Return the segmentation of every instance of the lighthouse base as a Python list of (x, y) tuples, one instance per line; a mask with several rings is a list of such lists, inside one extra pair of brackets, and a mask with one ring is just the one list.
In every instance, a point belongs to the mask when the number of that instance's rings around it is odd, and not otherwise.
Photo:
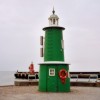
[[(39, 79), (39, 91), (44, 92), (70, 92), (70, 80), (69, 75), (70, 77), (69, 72), (69, 64), (63, 63), (63, 62), (61, 63), (42, 63), (40, 64)], [(61, 73), (59, 76), (59, 73), (62, 69), (65, 70), (66, 73), (64, 74), (65, 73)]]

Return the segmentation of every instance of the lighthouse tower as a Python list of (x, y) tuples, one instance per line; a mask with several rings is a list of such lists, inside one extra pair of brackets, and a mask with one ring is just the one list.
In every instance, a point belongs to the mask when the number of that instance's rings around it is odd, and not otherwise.
[(49, 26), (48, 27), (44, 27), (43, 29), (45, 32), (44, 43), (43, 41), (42, 39), (43, 44), (42, 42), (41, 44), (42, 44), (44, 48), (41, 50), (44, 51), (42, 54), (44, 58), (44, 62), (42, 63), (40, 63), (39, 76), (39, 91), (48, 92), (69, 92), (70, 90), (70, 86), (69, 69), (69, 64), (67, 64), (64, 60), (64, 45), (63, 34), (63, 30), (66, 28), (62, 27), (61, 27), (57, 24), (59, 24), (59, 18), (55, 13), (54, 9), (53, 8), (52, 15), (48, 18), (49, 22)]

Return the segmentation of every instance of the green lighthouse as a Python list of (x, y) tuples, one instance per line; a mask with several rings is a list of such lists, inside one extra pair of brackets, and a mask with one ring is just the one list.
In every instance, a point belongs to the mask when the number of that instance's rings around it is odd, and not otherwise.
[[(59, 20), (59, 18), (55, 13), (54, 9), (53, 8), (52, 15), (48, 18), (49, 20), (49, 25), (48, 27), (44, 27), (43, 29), (45, 32), (44, 43), (43, 47), (44, 45), (44, 50), (41, 50), (45, 52), (43, 53), (42, 53), (44, 57), (44, 62), (42, 63), (40, 63), (39, 76), (39, 91), (48, 92), (69, 92), (70, 90), (70, 85), (69, 64), (68, 65), (65, 61), (64, 63), (64, 45), (63, 34), (62, 34), (64, 29), (65, 29), (64, 27), (60, 27), (58, 24)], [(43, 43), (43, 40), (42, 41)]]

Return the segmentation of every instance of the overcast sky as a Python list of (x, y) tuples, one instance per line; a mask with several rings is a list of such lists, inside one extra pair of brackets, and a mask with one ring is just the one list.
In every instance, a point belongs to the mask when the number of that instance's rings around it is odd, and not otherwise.
[(59, 25), (64, 27), (67, 29), (63, 31), (64, 41), (65, 51), (64, 49), (65, 55), (65, 60), (66, 62), (71, 64), (70, 67), (70, 71), (100, 71), (100, 0), (0, 0), (0, 69), (1, 71), (8, 70), (17, 71), (15, 70), (24, 71), (28, 71), (28, 67), (33, 60), (33, 62), (36, 70), (40, 69), (39, 68), (38, 62), (39, 63), (44, 60), (40, 56), (40, 36), (45, 34), (42, 28), (49, 25), (48, 21), (48, 17), (52, 14), (53, 5), (54, 7), (56, 12), (55, 12), (59, 17)]

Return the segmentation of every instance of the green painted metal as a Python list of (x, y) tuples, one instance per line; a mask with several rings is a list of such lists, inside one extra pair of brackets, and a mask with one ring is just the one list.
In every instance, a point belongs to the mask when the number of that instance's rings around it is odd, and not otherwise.
[(44, 61), (64, 61), (64, 49), (62, 47), (62, 43), (63, 37), (62, 32), (63, 28), (61, 27), (48, 27), (50, 28), (46, 27), (48, 28), (44, 28), (45, 32), (45, 38), (44, 53)]
[[(62, 81), (59, 76), (59, 72), (61, 69), (65, 69), (69, 74), (69, 64), (57, 63), (59, 64), (55, 63), (50, 63), (52, 64), (45, 63), (46, 62), (51, 62), (49, 61), (56, 62), (54, 61), (64, 62), (64, 49), (62, 44), (63, 38), (63, 31), (65, 28), (57, 26), (51, 26), (47, 27), (43, 28), (43, 29), (45, 32), (44, 50), (44, 59), (44, 63), (41, 63), (40, 65), (39, 76), (39, 91), (46, 92), (69, 92), (70, 90), (70, 78), (68, 77), (66, 78), (65, 83), (62, 83)], [(54, 70), (55, 68), (55, 74), (56, 75), (52, 76), (49, 74), (49, 70), (53, 68)]]
[[(70, 78), (68, 77), (65, 82), (65, 84), (62, 84), (61, 80), (62, 79), (58, 78), (58, 84), (59, 88), (58, 86), (58, 92), (70, 92)], [(59, 65), (58, 69), (58, 73), (61, 69), (66, 69), (66, 70), (69, 74), (69, 65), (68, 64), (66, 65)], [(59, 77), (59, 76), (58, 75), (58, 77)]]
[[(62, 84), (62, 82), (58, 74), (59, 74), (59, 71), (63, 68), (64, 70), (65, 68), (68, 73), (69, 71), (69, 65), (67, 64), (62, 64), (64, 65), (60, 64), (50, 64), (52, 65), (48, 64), (41, 64), (40, 66), (40, 70), (39, 85), (39, 91), (48, 92), (69, 92), (70, 90), (70, 78), (68, 77), (65, 82), (65, 84)], [(55, 76), (49, 76), (49, 70), (50, 68), (54, 68), (55, 70)]]
[(39, 91), (46, 91), (47, 87), (46, 89), (47, 81), (47, 76), (46, 78), (47, 74), (47, 66), (45, 65), (40, 65), (39, 74)]
[[(48, 65), (47, 68), (47, 78), (46, 76), (47, 80), (47, 91), (52, 92), (57, 92), (57, 85), (58, 81), (57, 83), (57, 77), (56, 76), (58, 75), (57, 71), (57, 67), (53, 65)], [(54, 68), (55, 70), (55, 76), (49, 76), (49, 70), (50, 68)]]

